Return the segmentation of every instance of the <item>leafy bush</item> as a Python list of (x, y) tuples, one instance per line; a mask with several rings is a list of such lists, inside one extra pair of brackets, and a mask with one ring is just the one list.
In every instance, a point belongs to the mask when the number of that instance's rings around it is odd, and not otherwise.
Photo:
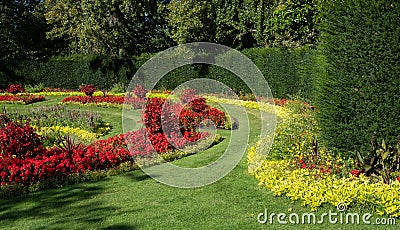
[(134, 94), (139, 98), (145, 98), (148, 91), (149, 90), (146, 90), (142, 84), (137, 84), (139, 85), (136, 85), (133, 91)]
[(35, 156), (37, 148), (41, 148), (40, 138), (28, 124), (23, 125), (16, 123), (10, 122), (7, 126), (0, 129), (0, 152), (3, 157), (11, 157), (23, 159), (30, 156)]
[(33, 93), (42, 92), (44, 89), (45, 88), (43, 83), (41, 83), (34, 85), (29, 85), (31, 84), (25, 85), (24, 89), (25, 87), (26, 92), (31, 93)]
[(360, 153), (361, 152), (356, 152), (356, 157), (355, 161), (356, 163), (356, 167), (361, 169), (357, 171), (357, 174), (363, 173), (371, 178), (371, 180), (377, 181), (381, 181), (385, 183), (389, 183), (396, 180), (400, 174), (400, 136), (399, 136), (397, 145), (394, 147), (386, 145), (385, 141), (383, 139), (380, 146), (375, 136), (371, 140), (371, 153), (367, 154), (368, 158), (364, 159)]
[(9, 84), (8, 88), (5, 91), (8, 93), (14, 94), (21, 93), (25, 92), (25, 89), (19, 84)]
[(81, 85), (80, 87), (80, 91), (84, 93), (85, 93), (86, 96), (92, 96), (95, 91), (96, 91), (96, 87), (95, 86), (91, 84), (86, 84), (88, 85)]
[(400, 44), (399, 40), (400, 28), (400, 2), (384, 0), (346, 0), (344, 1), (323, 1), (324, 20), (321, 27), (322, 33), (320, 49), (326, 60), (326, 71), (321, 72), (317, 79), (317, 85), (316, 106), (320, 112), (318, 118), (321, 129), (321, 135), (323, 143), (331, 148), (335, 148), (342, 152), (350, 153), (356, 151), (368, 154), (370, 147), (370, 139), (374, 135), (379, 139), (385, 139), (388, 145), (395, 146), (397, 142), (397, 136), (400, 132), (400, 98), (399, 93), (400, 77)]
[(125, 84), (120, 82), (116, 83), (115, 83), (113, 87), (110, 89), (111, 93), (115, 94), (120, 93), (124, 93), (126, 92), (126, 88), (127, 88)]
[(286, 1), (279, 1), (279, 4), (273, 10), (272, 14), (269, 18), (264, 32), (266, 39), (270, 40), (267, 44), (286, 47), (300, 47), (306, 44), (314, 44), (317, 38), (318, 34), (317, 26), (319, 22), (319, 20), (316, 3), (319, 1), (311, 0), (290, 0)]

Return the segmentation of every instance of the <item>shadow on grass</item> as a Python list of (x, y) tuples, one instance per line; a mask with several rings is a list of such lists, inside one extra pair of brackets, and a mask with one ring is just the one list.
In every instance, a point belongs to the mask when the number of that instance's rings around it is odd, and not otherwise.
[(133, 181), (142, 181), (150, 179), (152, 179), (151, 177), (147, 175), (142, 172), (134, 172), (136, 173), (131, 173), (127, 174), (127, 177), (131, 179)]
[(117, 224), (115, 225), (110, 226), (103, 228), (99, 228), (102, 230), (129, 230), (136, 229), (135, 227), (127, 225)]
[(118, 212), (119, 207), (103, 202), (103, 196), (110, 194), (103, 185), (105, 183), (88, 182), (57, 189), (51, 189), (14, 198), (4, 200), (0, 200), (0, 226), (7, 228), (19, 226), (23, 225), (23, 228), (36, 229), (42, 229), (45, 225), (55, 229), (83, 228), (86, 226), (105, 226), (100, 229), (134, 229), (136, 226), (121, 224), (107, 226), (106, 219)]

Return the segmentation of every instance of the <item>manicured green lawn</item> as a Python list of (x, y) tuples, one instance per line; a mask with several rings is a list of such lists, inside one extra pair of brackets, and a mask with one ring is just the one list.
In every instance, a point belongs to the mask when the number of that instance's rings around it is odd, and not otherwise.
[[(303, 207), (298, 203), (291, 204), (286, 198), (275, 197), (267, 190), (258, 186), (258, 181), (247, 173), (247, 164), (245, 156), (236, 168), (224, 178), (217, 182), (208, 186), (194, 189), (184, 189), (171, 187), (157, 182), (140, 171), (136, 171), (91, 182), (83, 183), (56, 189), (51, 189), (7, 200), (0, 200), (0, 225), (2, 229), (172, 229), (340, 229), (390, 229), (389, 226), (377, 226), (329, 224), (327, 220), (323, 225), (302, 224), (296, 225), (291, 224), (283, 225), (278, 225), (275, 217), (275, 225), (258, 223), (257, 218), (258, 213), (263, 212), (266, 207), (269, 213), (290, 213), (289, 209), (299, 214), (310, 212), (308, 208)], [(204, 163), (218, 158), (226, 148), (229, 139), (230, 131), (218, 131), (226, 139), (221, 143), (203, 152), (178, 160), (175, 164), (192, 167), (204, 165)], [(121, 110), (91, 107), (78, 107), (82, 109), (92, 109), (100, 113), (105, 121), (110, 123), (114, 127), (113, 134), (121, 132)], [(259, 122), (254, 111), (249, 111), (251, 126), (255, 128), (251, 133), (250, 140), (251, 144), (257, 140)], [(334, 207), (325, 207), (318, 210), (317, 216), (325, 212), (338, 212)], [(6, 105), (8, 110), (26, 108), (30, 106), (12, 105)], [(50, 101), (38, 103), (31, 106), (56, 103), (60, 98)], [(391, 229), (398, 229), (393, 225)]]

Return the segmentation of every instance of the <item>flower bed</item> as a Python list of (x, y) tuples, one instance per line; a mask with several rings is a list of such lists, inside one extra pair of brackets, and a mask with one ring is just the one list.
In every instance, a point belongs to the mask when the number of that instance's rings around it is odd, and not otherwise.
[(104, 122), (99, 114), (89, 111), (84, 111), (69, 109), (66, 106), (56, 105), (55, 106), (37, 107), (23, 113), (17, 112), (8, 112), (2, 114), (2, 120), (7, 122), (12, 121), (16, 121), (24, 123), (28, 122), (42, 137), (42, 142), (45, 147), (59, 146), (66, 135), (72, 135), (80, 141), (86, 142), (90, 142), (107, 133), (111, 128), (109, 124)]
[(106, 133), (110, 130), (109, 124), (104, 122), (99, 114), (94, 112), (88, 111), (83, 111), (75, 109), (70, 109), (66, 106), (60, 105), (53, 106), (44, 106), (33, 108), (30, 110), (22, 113), (18, 112), (9, 112), (5, 114), (12, 120), (17, 120), (23, 122), (27, 122), (32, 125), (39, 127), (50, 127), (55, 125), (60, 126), (68, 126), (74, 128), (80, 128), (80, 129), (96, 133), (102, 135)]
[(0, 103), (4, 103), (19, 104), (31, 104), (37, 102), (43, 101), (46, 99), (42, 96), (38, 96), (32, 95), (23, 94), (21, 95), (0, 95)]
[[(297, 102), (284, 102), (284, 107), (276, 106), (280, 119), (276, 129), (274, 143), (266, 159), (260, 156), (264, 143), (270, 140), (268, 136), (260, 140), (253, 146), (249, 148), (248, 156), (249, 172), (256, 177), (261, 185), (274, 192), (276, 196), (286, 196), (294, 201), (299, 200), (303, 206), (309, 206), (314, 212), (319, 207), (325, 204), (331, 204), (335, 206), (341, 203), (346, 203), (350, 208), (352, 204), (367, 205), (381, 215), (385, 214), (394, 217), (400, 217), (400, 183), (398, 179), (391, 180), (387, 183), (383, 180), (377, 180), (371, 177), (367, 177), (359, 170), (354, 170), (355, 164), (353, 159), (344, 159), (334, 156), (325, 149), (318, 147), (317, 138), (318, 127), (314, 117), (314, 108), (306, 104)], [(262, 105), (257, 107), (263, 109)]]
[(128, 106), (132, 106), (132, 109), (141, 109), (146, 99), (142, 98), (136, 98), (132, 97), (130, 98), (126, 98), (123, 96), (116, 96), (106, 95), (104, 96), (71, 96), (63, 99), (62, 102), (64, 104), (69, 104), (88, 105), (92, 105), (104, 107), (107, 107), (122, 108), (124, 103)]
[[(47, 127), (45, 126), (40, 127), (32, 126), (37, 132), (39, 135), (45, 137), (50, 138), (52, 138), (47, 136), (52, 135), (54, 135), (54, 133), (60, 133), (65, 134), (60, 137), (67, 135), (71, 135), (75, 136), (81, 140), (85, 142), (90, 142), (100, 137), (101, 135), (97, 133), (90, 132), (83, 129), (70, 127), (68, 126), (62, 126), (55, 125)], [(57, 145), (57, 143), (56, 143), (52, 143), (50, 144)]]
[[(90, 144), (74, 143), (73, 139), (67, 136), (60, 146), (46, 148), (43, 144), (41, 138), (29, 124), (15, 123), (4, 118), (5, 122), (0, 129), (0, 174), (1, 194), (10, 194), (8, 189), (19, 187), (19, 193), (29, 191), (26, 188), (50, 181), (55, 184), (60, 184), (72, 177), (86, 176), (91, 172), (102, 170), (114, 170), (124, 165), (131, 169), (135, 168), (134, 159), (135, 155), (145, 156), (157, 152), (164, 156), (168, 161), (185, 156), (194, 152), (183, 152), (178, 149), (193, 148), (206, 142), (211, 135), (198, 130), (203, 119), (209, 119), (214, 121), (218, 127), (224, 127), (226, 114), (205, 104), (205, 99), (199, 99), (185, 105), (173, 103), (167, 113), (166, 124), (172, 124), (172, 113), (180, 114), (178, 118), (179, 129), (167, 134), (160, 128), (162, 123), (161, 110), (166, 101), (165, 99), (154, 98), (148, 100), (142, 113), (144, 128), (123, 134), (116, 135), (105, 140), (97, 140)], [(61, 126), (53, 126), (59, 131), (66, 128)], [(47, 128), (42, 128), (38, 129), (43, 133)], [(50, 108), (49, 113), (58, 109)]]

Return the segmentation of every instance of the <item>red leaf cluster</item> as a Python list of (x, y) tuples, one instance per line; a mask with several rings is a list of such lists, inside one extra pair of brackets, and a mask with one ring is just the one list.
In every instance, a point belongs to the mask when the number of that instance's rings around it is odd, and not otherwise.
[(80, 88), (79, 88), (81, 92), (85, 93), (86, 96), (92, 96), (95, 91), (96, 91), (96, 87), (95, 86), (91, 84), (89, 84), (85, 85), (80, 86)]
[(137, 84), (139, 85), (136, 85), (133, 91), (134, 94), (139, 98), (145, 98), (148, 91), (149, 90), (146, 90), (142, 84)]
[(208, 134), (199, 132), (198, 129), (200, 126), (202, 121), (209, 119), (215, 123), (217, 127), (223, 127), (225, 123), (225, 113), (215, 108), (210, 108), (205, 102), (205, 98), (200, 98), (190, 101), (186, 106), (176, 103), (171, 103), (165, 99), (157, 98), (148, 99), (148, 103), (145, 105), (143, 113), (143, 122), (145, 126), (152, 144), (158, 152), (172, 149), (173, 147), (168, 141), (168, 140), (178, 147), (183, 147), (208, 135)]
[(185, 104), (191, 101), (196, 98), (196, 91), (193, 89), (187, 89), (183, 90), (180, 96), (180, 99), (183, 104)]
[(5, 91), (8, 93), (14, 94), (21, 93), (25, 92), (25, 89), (19, 84), (9, 84), (8, 88)]
[(28, 125), (30, 124), (21, 125), (13, 122), (9, 122), (6, 127), (0, 129), (0, 152), (3, 157), (15, 157), (23, 159), (27, 157), (35, 154), (37, 149), (41, 149), (41, 144), (39, 136), (34, 132), (33, 128)]

